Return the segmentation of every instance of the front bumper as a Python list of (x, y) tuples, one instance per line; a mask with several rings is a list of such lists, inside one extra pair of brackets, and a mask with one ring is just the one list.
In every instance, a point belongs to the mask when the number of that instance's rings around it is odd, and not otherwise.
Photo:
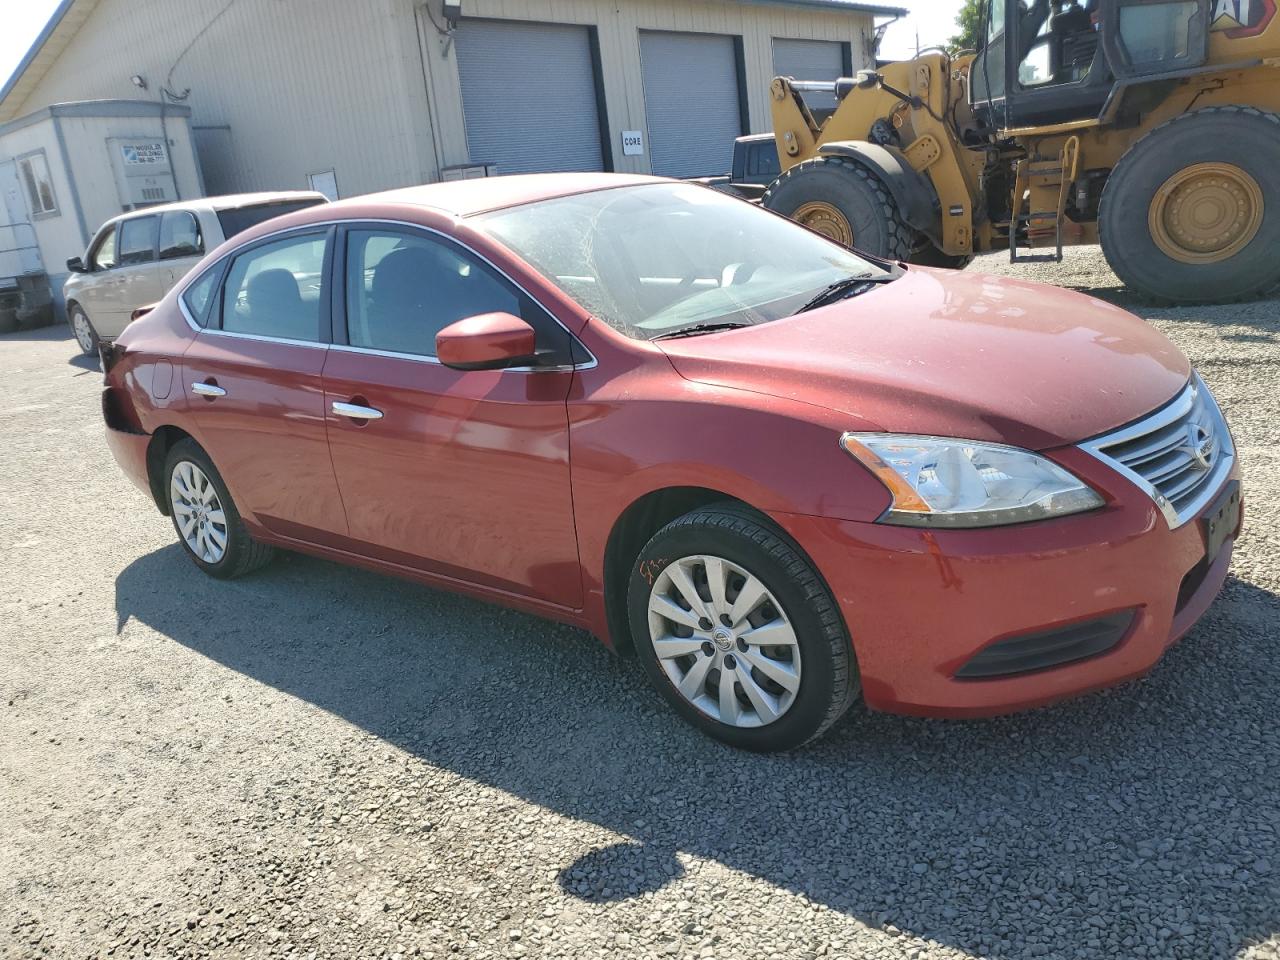
[[(928, 716), (975, 717), (1017, 711), (1103, 688), (1144, 674), (1203, 615), (1223, 586), (1239, 525), (1205, 569), (1206, 542), (1199, 521), (1191, 521), (1172, 531), (1149, 496), (1080, 450), (1057, 452), (1054, 458), (1107, 494), (1107, 507), (1072, 517), (985, 530), (931, 530), (783, 514), (773, 516), (814, 560), (839, 603), (854, 644), (866, 705), (877, 710)], [(1013, 676), (960, 679), (955, 674), (979, 651), (1006, 638), (1131, 610), (1133, 622), (1118, 644), (1090, 658)]]

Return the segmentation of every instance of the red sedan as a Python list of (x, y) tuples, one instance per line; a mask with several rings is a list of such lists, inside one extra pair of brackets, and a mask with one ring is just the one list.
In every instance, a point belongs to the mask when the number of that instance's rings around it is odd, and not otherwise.
[(1163, 335), (1119, 308), (1049, 286), (881, 262), (846, 250), (776, 215), (695, 185), (620, 175), (547, 175), (432, 185), (320, 206), (265, 223), (217, 249), (104, 352), (107, 437), (121, 467), (172, 521), (191, 560), (213, 577), (237, 577), (265, 564), (279, 547), (393, 573), (586, 627), (617, 650), (634, 651), (669, 704), (703, 731), (741, 748), (783, 750), (821, 735), (859, 696), (872, 709), (938, 716), (980, 716), (1049, 702), (1143, 674), (1204, 612), (1222, 586), (1242, 517), (1235, 453), (1227, 425), (1205, 385)]

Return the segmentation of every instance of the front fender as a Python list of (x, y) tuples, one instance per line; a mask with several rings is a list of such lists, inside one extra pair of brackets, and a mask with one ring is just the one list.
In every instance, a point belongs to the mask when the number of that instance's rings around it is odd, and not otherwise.
[(820, 155), (843, 157), (858, 163), (877, 176), (889, 190), (908, 224), (928, 237), (937, 246), (942, 247), (940, 202), (932, 182), (910, 166), (901, 150), (864, 141), (834, 141), (820, 145), (818, 151)]
[(881, 483), (839, 447), (839, 437), (852, 426), (846, 415), (802, 402), (676, 378), (664, 378), (661, 396), (640, 396), (621, 388), (615, 397), (569, 401), (572, 485), (583, 571), (595, 579), (603, 568), (605, 548), (612, 526), (630, 504), (655, 491), (678, 487), (694, 487), (717, 491), (763, 511), (871, 521), (887, 510), (891, 497)]

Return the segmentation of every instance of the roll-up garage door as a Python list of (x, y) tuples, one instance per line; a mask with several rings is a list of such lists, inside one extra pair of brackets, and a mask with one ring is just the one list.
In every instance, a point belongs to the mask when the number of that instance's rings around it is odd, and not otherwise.
[(734, 139), (743, 134), (737, 58), (733, 37), (715, 35), (642, 31), (640, 37), (644, 95), (652, 173), (678, 177), (708, 176), (730, 172)]
[(473, 163), (495, 163), (499, 174), (559, 171), (595, 171), (604, 170), (591, 38), (587, 27), (507, 21), (463, 20), (458, 26), (455, 37), (469, 155)]
[[(775, 76), (789, 76), (798, 80), (833, 81), (844, 74), (846, 67), (846, 44), (839, 42), (774, 38), (773, 43), (773, 66)], [(834, 109), (836, 102), (833, 95), (817, 93), (803, 93), (804, 100), (811, 109)]]

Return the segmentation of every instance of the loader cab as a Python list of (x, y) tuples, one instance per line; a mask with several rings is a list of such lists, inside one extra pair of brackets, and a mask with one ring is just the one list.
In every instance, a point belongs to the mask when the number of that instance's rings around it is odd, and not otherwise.
[(990, 127), (1007, 129), (1091, 119), (1099, 115), (1116, 84), (1198, 67), (1207, 58), (1210, 0), (984, 0), (985, 46), (974, 60), (970, 73), (971, 102), (976, 114)]

